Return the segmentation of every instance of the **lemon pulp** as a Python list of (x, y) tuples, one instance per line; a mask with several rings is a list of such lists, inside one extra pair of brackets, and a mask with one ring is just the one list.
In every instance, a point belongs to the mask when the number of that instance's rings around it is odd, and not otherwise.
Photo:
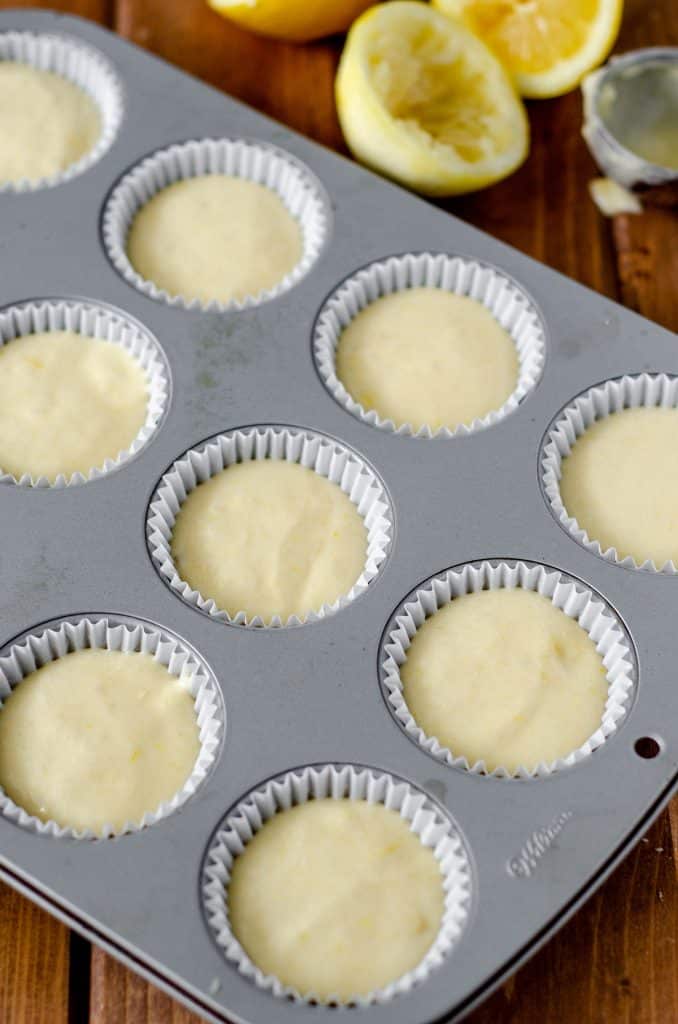
[(525, 112), (504, 69), (484, 44), (459, 22), (452, 21), (423, 4), (397, 0), (368, 10), (351, 28), (337, 75), (337, 101), (340, 120), (348, 145), (357, 157), (378, 170), (427, 194), (451, 194), (481, 187), (512, 172), (527, 156), (528, 128)]
[(622, 14), (623, 0), (433, 0), (433, 4), (443, 13), (463, 20), (468, 27), (487, 43), (512, 74), (521, 93), (529, 97), (545, 97), (559, 95), (575, 87), (585, 74), (604, 59), (616, 39)]

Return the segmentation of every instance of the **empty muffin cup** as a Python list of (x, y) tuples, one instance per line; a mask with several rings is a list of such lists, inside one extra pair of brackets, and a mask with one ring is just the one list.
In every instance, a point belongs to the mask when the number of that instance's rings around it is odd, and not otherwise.
[[(110, 260), (126, 281), (151, 298), (184, 308), (217, 311), (241, 310), (271, 300), (293, 287), (307, 274), (318, 258), (328, 236), (330, 221), (329, 203), (321, 184), (304, 165), (289, 154), (271, 145), (239, 139), (220, 138), (196, 140), (174, 145), (150, 155), (124, 176), (114, 188), (106, 204), (103, 219), (103, 240)], [(182, 204), (183, 213), (158, 211), (157, 204), (151, 218), (151, 200), (168, 198), (174, 187), (173, 200), (176, 204), (176, 186), (201, 180), (212, 189), (215, 181), (242, 188), (243, 183), (257, 187), (258, 200), (244, 196), (234, 197), (232, 215), (238, 217), (242, 208), (248, 206), (256, 210), (266, 203), (264, 222), (273, 221), (297, 233), (298, 238), (285, 257), (280, 254), (282, 272), (256, 287), (228, 290), (228, 295), (200, 294), (185, 294), (189, 289), (182, 285), (165, 286), (140, 271), (131, 258), (129, 244), (137, 217), (146, 213), (151, 220), (143, 226), (148, 232), (156, 232), (161, 231), (171, 231), (173, 242), (162, 245), (160, 260), (175, 251), (178, 237), (185, 237), (186, 246), (194, 237), (198, 246), (196, 254), (206, 255), (210, 240), (200, 233), (209, 232), (210, 222), (190, 217), (185, 229), (170, 218), (188, 215)], [(280, 233), (273, 231), (265, 248), (250, 254), (255, 264), (277, 251)], [(227, 247), (221, 254), (221, 265), (228, 258), (239, 271), (243, 270), (244, 255)], [(211, 273), (220, 261), (210, 257), (205, 265)], [(250, 246), (253, 231), (243, 229)], [(173, 266), (173, 277), (186, 265), (180, 263), (179, 269)], [(219, 196), (211, 200), (220, 208)]]
[[(348, 412), (372, 426), (404, 436), (449, 438), (467, 434), (492, 426), (516, 409), (539, 381), (545, 357), (545, 331), (539, 314), (533, 302), (519, 285), (496, 268), (458, 256), (441, 253), (408, 253), (372, 263), (346, 279), (324, 304), (316, 320), (313, 337), (313, 353), (318, 372), (327, 390)], [(400, 422), (382, 415), (366, 400), (361, 403), (348, 389), (337, 370), (337, 353), (343, 334), (359, 315), (383, 298), (422, 288), (439, 290), (479, 304), (476, 312), (487, 319), (486, 328), (504, 333), (506, 349), (514, 365), (507, 373), (510, 382), (490, 397), (482, 412), (471, 413), (466, 422), (437, 425)], [(476, 375), (480, 384), (487, 380), (498, 360), (497, 352), (485, 368), (480, 359)], [(425, 356), (425, 349), (414, 337), (412, 350), (417, 358)], [(449, 392), (459, 386), (456, 372), (449, 382)], [(477, 347), (477, 337), (469, 336), (469, 354)], [(379, 368), (372, 368), (377, 384), (379, 380)], [(412, 372), (404, 375), (411, 384)]]
[[(407, 735), (436, 759), (474, 774), (523, 779), (548, 775), (582, 761), (603, 744), (617, 731), (629, 709), (636, 681), (636, 664), (630, 639), (614, 610), (596, 593), (580, 582), (557, 570), (539, 564), (519, 561), (484, 561), (453, 568), (432, 578), (407, 597), (388, 623), (382, 641), (379, 663), (380, 679), (389, 710)], [(499, 763), (488, 768), (483, 758), (470, 758), (444, 744), (430, 728), (426, 731), (416, 719), (407, 702), (402, 671), (408, 659), (408, 653), (419, 630), (456, 599), (483, 592), (518, 589), (533, 592), (545, 598), (587, 634), (601, 660), (607, 691), (598, 724), (586, 740), (563, 756), (533, 764), (520, 764), (507, 767)], [(530, 721), (523, 722), (519, 707), (514, 718), (520, 729), (530, 725)], [(489, 697), (489, 713), (506, 711)], [(460, 685), (473, 685), (473, 679), (460, 678)], [(561, 640), (556, 641), (553, 648), (557, 657)]]
[[(329, 438), (313, 432), (289, 427), (260, 426), (221, 434), (188, 451), (162, 477), (150, 502), (147, 523), (147, 537), (151, 558), (162, 578), (186, 603), (223, 622), (247, 626), (291, 626), (314, 621), (335, 613), (366, 591), (381, 569), (390, 549), (392, 533), (392, 511), (383, 485), (374, 472), (358, 454)], [(356, 574), (344, 592), (332, 600), (291, 615), (248, 613), (242, 609), (223, 609), (209, 593), (201, 593), (181, 577), (174, 559), (172, 544), (178, 516), (186, 500), (198, 487), (231, 467), (264, 460), (297, 465), (311, 471), (338, 488), (348, 500), (345, 511), (363, 522), (359, 529), (363, 538)], [(266, 513), (265, 528), (275, 535), (275, 513)], [(202, 561), (212, 564), (218, 556), (210, 548)], [(227, 544), (231, 541), (219, 522), (217, 532)], [(243, 547), (256, 542), (255, 537), (242, 540)], [(321, 541), (324, 546), (333, 539), (322, 534)], [(245, 528), (249, 520), (240, 518)], [(247, 516), (244, 506), (240, 516)], [(297, 567), (290, 565), (290, 575)]]
[[(298, 1002), (361, 1005), (387, 1002), (424, 981), (454, 949), (468, 920), (472, 896), (471, 868), (465, 845), (450, 819), (422, 792), (407, 782), (380, 771), (351, 765), (326, 765), (296, 769), (269, 781), (247, 795), (227, 816), (216, 832), (206, 852), (202, 873), (202, 900), (209, 928), (226, 958), (258, 987), (278, 997), (291, 998)], [(276, 815), (313, 801), (358, 801), (382, 805), (401, 816), (409, 829), (432, 854), (439, 865), (443, 892), (440, 923), (433, 942), (417, 965), (381, 988), (348, 999), (298, 991), (271, 974), (265, 974), (250, 958), (234, 933), (229, 915), (229, 889), (235, 862), (266, 823)], [(406, 897), (394, 890), (394, 900)]]
[[(57, 161), (61, 165), (45, 174), (43, 167), (36, 175), (19, 172), (19, 176), (0, 181), (0, 190), (21, 192), (59, 185), (84, 172), (98, 161), (112, 145), (123, 117), (123, 90), (117, 75), (109, 61), (98, 51), (78, 40), (61, 35), (14, 31), (0, 33), (0, 64), (6, 62), (33, 68), (38, 72), (51, 73), (76, 87), (93, 105), (93, 113), (97, 113), (99, 123), (91, 125), (91, 138), (83, 139), (80, 153), (74, 151), (74, 160), (70, 161), (65, 151)], [(35, 139), (38, 150), (42, 149), (39, 161), (41, 166), (45, 158), (45, 139)], [(84, 114), (74, 115), (73, 128), (83, 125)], [(47, 128), (53, 132), (57, 129), (52, 122)], [(13, 115), (15, 125), (18, 121), (16, 109)], [(27, 137), (28, 129), (24, 126), (23, 131)], [(55, 109), (60, 105), (57, 99)], [(11, 144), (6, 138), (5, 145)]]
[[(225, 724), (225, 714), (218, 686), (209, 668), (199, 655), (175, 635), (147, 622), (126, 616), (108, 615), (57, 620), (14, 641), (0, 656), (0, 698), (3, 703), (28, 679), (40, 670), (76, 653), (100, 651), (147, 655), (153, 662), (179, 681), (180, 687), (192, 700), (197, 732), (197, 756), (184, 781), (170, 797), (154, 807), (149, 807), (140, 818), (116, 824), (108, 823), (96, 828), (77, 828), (31, 813), (15, 803), (4, 789), (0, 788), (0, 813), (21, 826), (39, 834), (62, 838), (90, 839), (120, 835), (141, 830), (166, 818), (188, 801), (209, 774), (219, 752)], [(74, 767), (79, 755), (77, 743), (63, 779), (70, 778), (73, 793), (77, 796), (87, 781), (78, 777)], [(21, 746), (25, 749), (35, 731), (30, 729), (30, 718), (19, 718)], [(79, 732), (84, 740), (92, 724), (83, 720)], [(160, 737), (148, 734), (142, 741), (151, 745), (161, 742)], [(46, 714), (55, 714), (56, 724), (64, 712), (63, 706)], [(46, 713), (45, 705), (33, 703), (33, 712)], [(101, 708), (115, 728), (110, 706)], [(142, 756), (136, 749), (130, 755), (132, 761)], [(45, 773), (54, 772), (54, 767), (46, 764)], [(0, 718), (7, 711), (0, 706)], [(174, 756), (168, 748), (166, 757)]]
[[(673, 531), (673, 505), (666, 489), (674, 475), (675, 432), (667, 431), (655, 436), (655, 441), (664, 435), (664, 451), (655, 466), (651, 458), (651, 444), (646, 441), (641, 451), (636, 449), (642, 444), (641, 425), (618, 416), (640, 410), (672, 410), (678, 425), (678, 378), (664, 373), (654, 374), (642, 373), (607, 381), (580, 394), (558, 414), (548, 429), (543, 440), (540, 463), (543, 492), (554, 517), (578, 544), (607, 561), (627, 568), (671, 575), (678, 573), (678, 558), (672, 555), (674, 548), (678, 551), (678, 529)], [(564, 463), (576, 450), (580, 439), (600, 439), (600, 429), (618, 429), (628, 426), (627, 435), (618, 437), (619, 458), (601, 453), (601, 465), (586, 465), (586, 517), (595, 516), (596, 526), (578, 520), (573, 507), (567, 508), (562, 491)], [(599, 494), (588, 494), (594, 485)], [(607, 441), (614, 446), (614, 437)]]
[[(82, 408), (64, 408), (67, 415), (62, 424), (58, 423), (58, 402), (66, 402), (66, 395), (55, 386), (50, 404), (55, 420), (51, 437), (58, 438), (71, 421), (78, 440), (67, 461), (73, 464), (65, 472), (59, 466), (60, 458), (52, 453), (48, 461), (54, 464), (49, 473), (28, 469), (22, 464), (26, 458), (42, 463), (45, 451), (29, 454), (23, 451), (34, 430), (29, 420), (29, 406), (13, 388), (8, 373), (3, 377), (7, 388), (3, 416), (11, 416), (8, 399), (15, 398), (20, 404), (15, 418), (6, 423), (0, 447), (0, 481), (27, 486), (60, 488), (85, 483), (113, 472), (138, 453), (150, 440), (159, 426), (168, 407), (170, 386), (169, 368), (159, 344), (147, 329), (120, 311), (96, 303), (54, 300), (41, 300), (8, 307), (0, 312), (0, 361), (5, 353), (19, 361), (13, 366), (15, 378), (25, 387), (31, 388), (31, 373), (48, 371), (34, 351), (23, 353), (10, 347), (18, 341), (29, 342), (32, 336), (67, 333), (115, 347), (131, 358), (125, 370), (138, 368), (138, 400), (130, 414), (130, 438), (125, 447), (119, 448), (121, 433), (120, 409), (110, 408), (110, 427), (115, 426), (113, 449), (107, 451), (107, 422), (104, 416), (95, 427), (82, 422)], [(80, 386), (90, 388), (89, 398), (93, 413), (99, 416), (101, 408), (96, 396), (101, 393), (103, 366), (95, 371), (89, 363), (89, 368)], [(66, 383), (73, 379), (71, 356), (59, 362), (58, 371), (66, 376)], [(83, 446), (91, 456), (95, 449), (99, 456), (94, 465), (74, 465), (87, 457), (82, 452)], [(106, 380), (115, 385), (119, 365), (105, 367)], [(12, 436), (16, 437), (20, 450), (9, 452)], [(50, 437), (42, 439), (49, 448)], [(91, 433), (90, 443), (84, 444)]]

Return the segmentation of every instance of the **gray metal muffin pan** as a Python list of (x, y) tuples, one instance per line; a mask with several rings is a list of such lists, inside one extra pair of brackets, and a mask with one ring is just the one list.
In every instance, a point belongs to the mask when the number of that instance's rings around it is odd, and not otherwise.
[[(0, 860), (3, 878), (210, 1020), (264, 1024), (324, 1020), (337, 1010), (288, 1002), (261, 991), (224, 959), (205, 922), (199, 896), (201, 863), (212, 833), (232, 805), (261, 781), (310, 762), (353, 762), (392, 772), (422, 788), (452, 815), (469, 846), (475, 883), (470, 920), (456, 949), (425, 983), (386, 1004), (353, 1011), (375, 1024), (422, 1024), (459, 1018), (558, 927), (621, 859), (670, 797), (678, 778), (678, 630), (678, 578), (623, 569), (585, 551), (556, 523), (541, 494), (537, 461), (544, 432), (556, 412), (583, 389), (606, 378), (644, 370), (678, 372), (676, 337), (229, 99), (88, 22), (43, 12), (0, 13), (0, 30), (58, 31), (85, 40), (108, 55), (125, 85), (125, 115), (118, 136), (107, 154), (86, 173), (56, 188), (0, 196), (2, 231), (1, 305), (43, 297), (86, 298), (112, 304), (142, 322), (159, 340), (171, 365), (172, 392), (168, 416), (151, 442), (128, 464), (102, 480), (63, 490), (0, 487), (0, 647), (48, 619), (103, 611), (147, 619), (179, 634), (206, 659), (222, 688), (227, 717), (225, 741), (214, 772), (182, 809), (154, 827), (113, 840), (79, 841), (42, 837), (0, 818)], [(386, 708), (376, 668), (380, 639), (394, 609), (420, 581), (449, 566), (495, 556), (545, 562), (585, 581), (615, 607), (633, 639), (640, 677), (631, 711), (616, 734), (582, 763), (545, 779), (521, 781), (474, 776), (436, 761), (406, 737)], [(335, 616), (297, 628), (261, 631), (224, 625), (186, 606), (162, 581), (150, 561), (144, 532), (148, 501), (163, 470), (188, 447), (224, 429), (259, 423), (291, 424), (324, 432), (355, 448), (378, 470), (396, 510), (394, 540), (388, 563), (366, 593)], [(419, 249), (456, 253), (491, 262), (523, 284), (540, 308), (548, 332), (544, 378), (513, 414), (492, 428), (460, 439), (431, 441), (400, 437), (371, 428), (347, 413), (325, 392), (311, 357), (312, 323), (326, 295), (355, 268), (386, 255)], [(150, 300), (126, 284), (107, 261), (99, 228), (104, 199), (121, 174), (145, 155), (178, 140), (239, 135), (275, 143), (305, 162), (325, 185), (334, 208), (331, 235), (318, 264), (283, 297), (247, 311), (225, 314), (189, 312)], [(659, 756), (643, 760), (633, 748), (643, 736), (659, 740)]]

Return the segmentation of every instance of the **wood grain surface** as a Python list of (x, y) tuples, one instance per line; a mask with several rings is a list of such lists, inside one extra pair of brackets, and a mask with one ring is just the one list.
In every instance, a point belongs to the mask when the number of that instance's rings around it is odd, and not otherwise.
[[(467, 1020), (474, 1024), (674, 1024), (678, 1021), (678, 801), (674, 802), (602, 888), (541, 951)], [(674, 330), (678, 330), (678, 210), (669, 204), (648, 207), (642, 216), (603, 220), (589, 199), (587, 183), (597, 172), (580, 136), (581, 102), (577, 91), (559, 99), (529, 104), (533, 146), (528, 161), (513, 177), (486, 191), (440, 203), (444, 208), (574, 278)], [(340, 39), (299, 47), (257, 38), (228, 24), (197, 0), (62, 0), (42, 5), (87, 16), (322, 143), (345, 152), (333, 102), (333, 77), (341, 47)], [(196, 1024), (196, 1017), (98, 950), (69, 935), (67, 929), (5, 887), (0, 887), (0, 1024)], [(617, 51), (648, 45), (678, 45), (677, 0), (628, 0)], [(16, 0), (0, 0), (0, 8), (33, 6)]]

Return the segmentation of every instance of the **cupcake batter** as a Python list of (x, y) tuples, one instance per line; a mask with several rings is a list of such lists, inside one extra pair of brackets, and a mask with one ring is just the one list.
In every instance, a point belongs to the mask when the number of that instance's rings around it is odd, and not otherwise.
[(99, 111), (90, 97), (75, 84), (55, 73), (41, 70), (20, 62), (0, 61), (0, 179), (0, 183), (15, 183), (26, 179), (33, 182), (63, 171), (86, 155), (94, 146), (100, 134), (101, 126)]
[(571, 453), (562, 463), (561, 496), (568, 515), (575, 518), (591, 539), (599, 542), (604, 551), (613, 546), (621, 559), (630, 555), (639, 565), (649, 559), (660, 569), (669, 559), (678, 564), (678, 413), (676, 408), (639, 407), (625, 409), (594, 422), (576, 442)]
[(182, 683), (149, 655), (89, 649), (68, 654), (31, 673), (18, 684), (0, 709), (0, 784), (17, 805), (43, 821), (52, 820), (64, 827), (101, 833), (105, 824), (120, 829), (127, 823), (140, 823), (145, 813), (156, 811), (160, 803), (171, 799), (184, 786), (199, 754), (199, 734), (193, 699)]
[(235, 859), (228, 894), (232, 930), (252, 961), (266, 974), (271, 974), (303, 995), (313, 993), (322, 1001), (334, 996), (346, 1001), (387, 985), (418, 965), (437, 937), (443, 914), (444, 898), (441, 870), (431, 850), (423, 845), (399, 814), (382, 805), (356, 800), (314, 800), (273, 816)]
[(427, 425), (434, 431), (444, 427), (454, 429), (501, 407), (517, 386), (519, 363), (516, 348), (510, 336), (483, 305), (476, 300), (440, 289), (422, 287), (396, 292), (376, 300), (359, 313), (341, 334), (336, 355), (336, 373), (350, 395), (366, 409), (376, 411), (382, 419), (391, 419), (397, 426), (408, 424), (416, 431)]
[(277, 615), (285, 622), (291, 615), (303, 616), (349, 592), (362, 573), (367, 551), (367, 532), (362, 518), (351, 501), (336, 484), (297, 463), (269, 459), (248, 461), (228, 467), (192, 491), (179, 510), (170, 548), (179, 576), (206, 599), (211, 598), (233, 617), (240, 611), (268, 622)]
[(0, 346), (0, 469), (18, 478), (29, 473), (35, 480), (42, 475), (52, 482), (61, 474), (68, 478), (77, 471), (86, 476), (92, 468), (102, 467), (107, 458), (114, 459), (131, 445), (146, 420), (148, 392), (145, 373), (137, 360), (119, 345), (68, 331), (55, 331), (21, 336)]
[(413, 717), (427, 735), (434, 736), (456, 756), (465, 756), (471, 766), (482, 759), (489, 772), (501, 766), (513, 772), (521, 766), (533, 769), (541, 762), (550, 763), (580, 747), (599, 727), (608, 691), (603, 661), (587, 633), (547, 598), (523, 588), (476, 592), (456, 598), (432, 615), (416, 633), (400, 671), (404, 697)]
[(129, 261), (140, 275), (171, 295), (202, 302), (240, 300), (272, 288), (291, 272), (302, 257), (302, 237), (300, 227), (275, 192), (266, 187), (244, 179), (214, 174), (181, 180), (161, 190), (140, 209), (131, 226), (127, 245)]

